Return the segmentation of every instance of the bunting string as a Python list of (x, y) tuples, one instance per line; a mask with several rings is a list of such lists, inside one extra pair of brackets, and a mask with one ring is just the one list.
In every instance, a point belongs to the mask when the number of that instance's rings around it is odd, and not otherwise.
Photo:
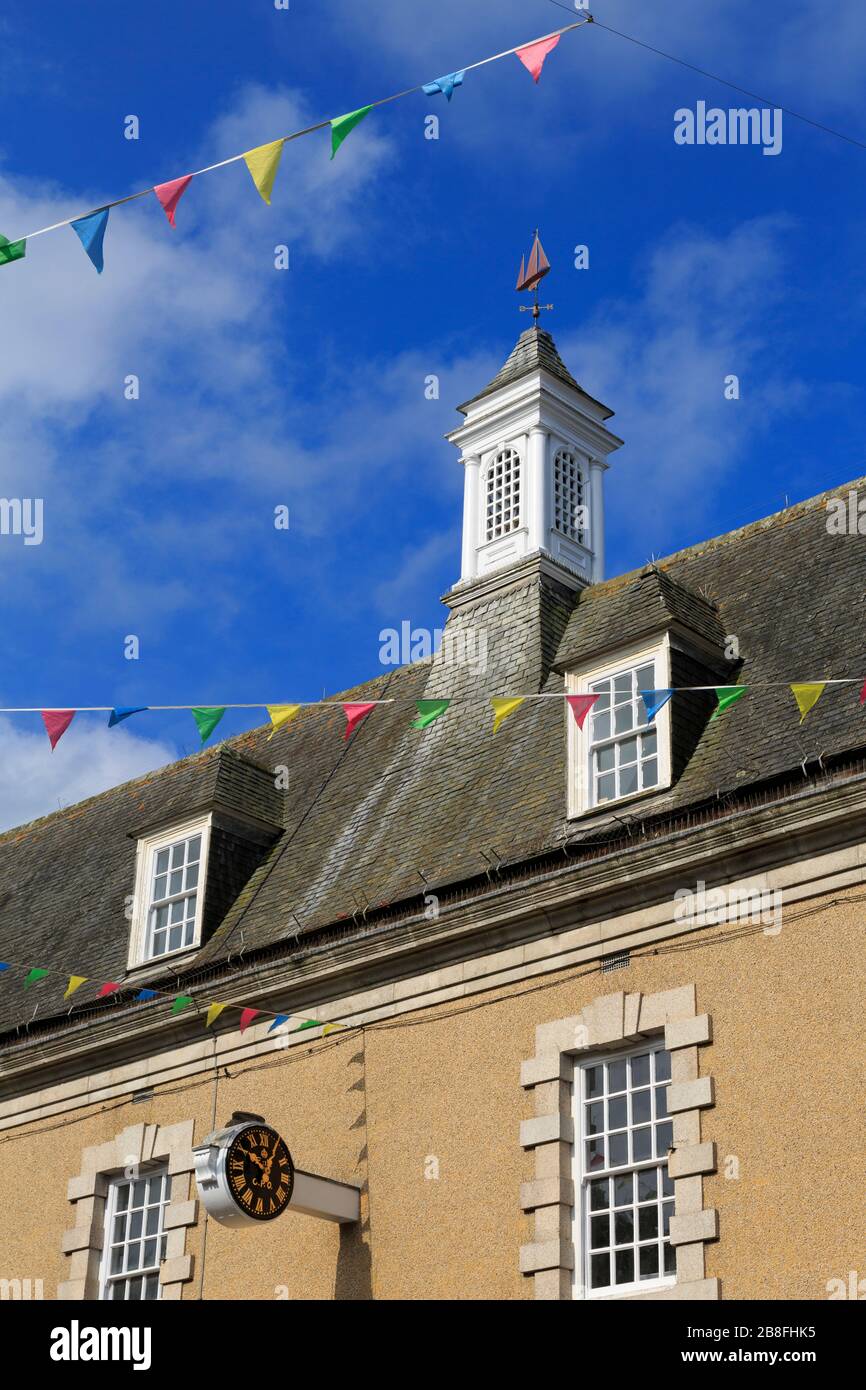
[(178, 203), (193, 179), (243, 160), (261, 197), (269, 204), (284, 145), (289, 142), (325, 129), (330, 129), (332, 160), (348, 135), (372, 110), (420, 92), (429, 95), (441, 92), (450, 103), (455, 87), (462, 85), (466, 74), (514, 54), (537, 83), (545, 60), (564, 35), (593, 21), (588, 16), (541, 37), (465, 65), (459, 70), (437, 79), (416, 85), (371, 102), (353, 111), (322, 120), (252, 149), (228, 157), (197, 170), (110, 201), (97, 208), (56, 222), (14, 239), (0, 236), (0, 266), (25, 258), (27, 242), (39, 236), (68, 226), (73, 229), (98, 272), (103, 270), (103, 244), (110, 210), (154, 193), (170, 224), (174, 228)]
[[(149, 712), (190, 712), (204, 746), (228, 710), (264, 710), (270, 721), (269, 739), (306, 709), (341, 708), (346, 721), (342, 738), (349, 740), (357, 728), (377, 707), (401, 703), (392, 698), (361, 701), (323, 700), (318, 701), (229, 703), (213, 706), (182, 704), (141, 706), (19, 707), (0, 707), (0, 715), (40, 714), (53, 751), (78, 713), (108, 713), (108, 727), (114, 727), (134, 715)], [(710, 723), (752, 691), (787, 688), (795, 699), (802, 723), (815, 706), (827, 687), (853, 685), (860, 687), (859, 704), (866, 704), (866, 678), (860, 677), (828, 678), (817, 681), (771, 681), (729, 685), (697, 685), (638, 691), (646, 710), (647, 722), (651, 723), (674, 696), (691, 693), (713, 693), (718, 701)], [(527, 701), (551, 699), (565, 701), (573, 716), (578, 730), (584, 730), (587, 719), (602, 696), (596, 693), (575, 694), (565, 691), (528, 693), (517, 695), (478, 696), (493, 709), (493, 733)], [(436, 699), (415, 699), (412, 703), (416, 714), (409, 728), (420, 732), (427, 729), (445, 715), (454, 703), (450, 696)]]

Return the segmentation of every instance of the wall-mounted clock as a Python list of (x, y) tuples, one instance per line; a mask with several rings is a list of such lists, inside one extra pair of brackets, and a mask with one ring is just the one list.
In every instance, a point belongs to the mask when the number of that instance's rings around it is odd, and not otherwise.
[(283, 1139), (261, 1116), (236, 1111), (226, 1129), (215, 1132), (193, 1150), (198, 1191), (210, 1215), (223, 1224), (238, 1227), (274, 1220), (289, 1207), (294, 1187), (295, 1171), (291, 1155)]

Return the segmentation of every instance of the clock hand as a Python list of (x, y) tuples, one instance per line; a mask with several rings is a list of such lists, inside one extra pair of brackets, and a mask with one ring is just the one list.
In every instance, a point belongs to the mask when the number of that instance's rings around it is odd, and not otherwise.
[(239, 1147), (239, 1151), (254, 1162), (258, 1166), (264, 1170), (264, 1164), (252, 1150), (245, 1150)]

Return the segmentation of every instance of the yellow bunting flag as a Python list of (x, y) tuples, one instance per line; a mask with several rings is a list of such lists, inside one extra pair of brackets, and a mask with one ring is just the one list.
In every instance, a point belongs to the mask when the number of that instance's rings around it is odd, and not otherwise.
[(210, 1027), (213, 1022), (218, 1018), (221, 1013), (227, 1006), (221, 1003), (211, 1003), (208, 1008), (206, 1020), (206, 1027)]
[(345, 1029), (347, 1025), (340, 1023), (329, 1023), (323, 1028), (322, 1037), (326, 1036), (330, 1033), (341, 1029)]
[(514, 712), (523, 702), (525, 697), (513, 697), (509, 698), (499, 697), (493, 697), (490, 702), (494, 711), (494, 717), (493, 732), (496, 733), (502, 722)]
[(68, 998), (84, 983), (88, 977), (84, 977), (73, 975), (70, 976), (68, 985), (63, 997)]
[(826, 682), (820, 683), (792, 684), (791, 689), (801, 714), (800, 724), (804, 721), (807, 715), (817, 702), (825, 688)]
[(277, 729), (294, 718), (303, 706), (299, 704), (283, 704), (279, 705), (270, 705), (266, 707), (272, 726), (268, 739), (272, 738)]
[(285, 140), (280, 139), (246, 152), (243, 157), (255, 185), (263, 200), (270, 206), (272, 191)]

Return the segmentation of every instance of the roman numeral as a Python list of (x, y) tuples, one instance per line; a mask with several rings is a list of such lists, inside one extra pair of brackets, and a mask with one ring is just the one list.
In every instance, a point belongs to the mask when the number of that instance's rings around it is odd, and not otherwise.
[(249, 1206), (251, 1204), (253, 1197), (253, 1193), (251, 1189), (247, 1188), (247, 1190), (243, 1194), (241, 1199), (245, 1205)]
[(260, 1214), (263, 1213), (263, 1202), (262, 1198), (259, 1198), (256, 1203), (255, 1210), (256, 1214)]

